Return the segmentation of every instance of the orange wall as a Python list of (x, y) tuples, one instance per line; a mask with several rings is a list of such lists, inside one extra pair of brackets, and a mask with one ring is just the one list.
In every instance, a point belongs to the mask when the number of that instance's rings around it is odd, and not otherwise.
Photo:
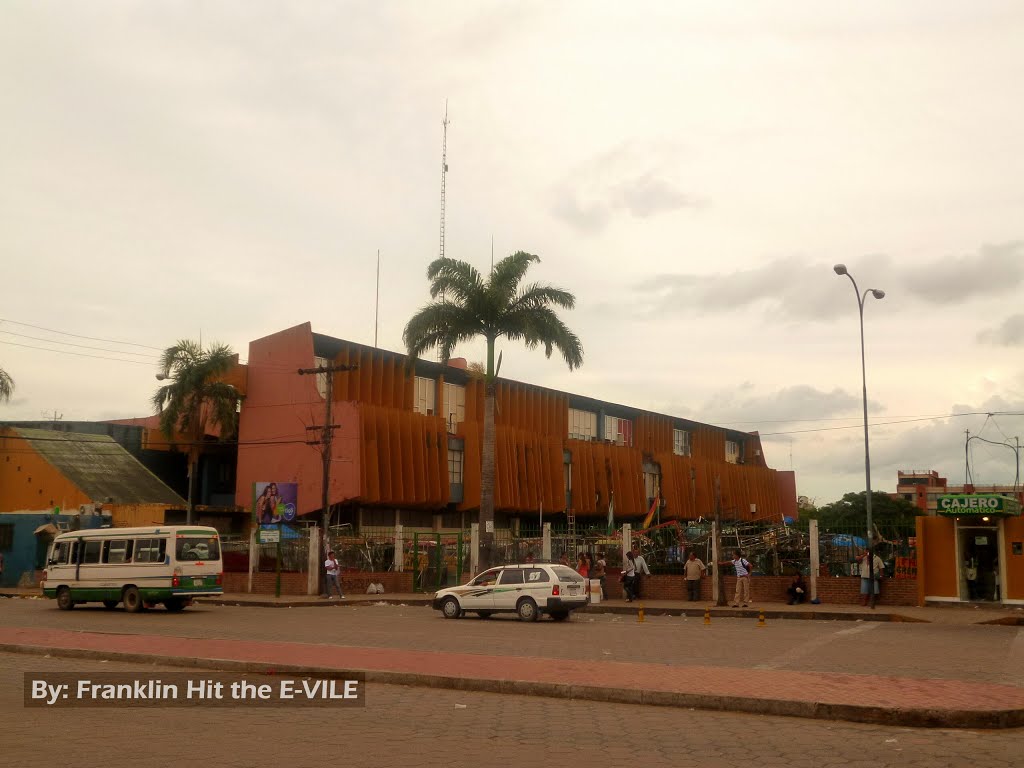
[(938, 597), (959, 598), (959, 570), (956, 553), (956, 532), (954, 519), (939, 517), (917, 517), (920, 542), (918, 572), (919, 583), (923, 582), (923, 595), (929, 597)]
[(77, 510), (79, 505), (93, 502), (82, 491), (35, 451), (29, 442), (16, 435), (13, 430), (0, 428), (0, 512), (47, 509), (58, 506), (63, 510)]
[(1005, 562), (1006, 580), (1004, 599), (1024, 600), (1024, 555), (1013, 555), (1012, 550), (1013, 541), (1024, 543), (1024, 518), (1016, 517), (1009, 517), (1004, 520), (1003, 537), (1004, 550), (1000, 558)]

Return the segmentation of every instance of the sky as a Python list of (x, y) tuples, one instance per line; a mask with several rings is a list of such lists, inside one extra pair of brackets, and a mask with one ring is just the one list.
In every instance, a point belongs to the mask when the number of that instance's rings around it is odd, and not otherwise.
[[(149, 414), (158, 352), (183, 337), (228, 343), (245, 358), (249, 341), (309, 320), (317, 332), (373, 344), (377, 255), (380, 251), (379, 346), (401, 351), (403, 324), (428, 299), (427, 264), (438, 255), (442, 119), (449, 110), (446, 254), (479, 267), (519, 249), (541, 256), (529, 277), (570, 289), (578, 303), (563, 319), (583, 340), (585, 365), (571, 373), (559, 358), (504, 344), (502, 376), (762, 435), (768, 465), (796, 472), (798, 492), (822, 504), (865, 487), (858, 304), (851, 282), (831, 268), (844, 262), (860, 287), (885, 290), (882, 301), (867, 297), (864, 315), (873, 489), (895, 491), (897, 469), (932, 469), (960, 484), (969, 466), (976, 484), (1014, 483), (1016, 452), (975, 440), (965, 452), (965, 431), (999, 443), (1024, 435), (1024, 118), (1019, 82), (1024, 66), (1024, 6), (1017, 2), (556, 2), (85, 2), (7, 1), (0, 5), (0, 364), (17, 386), (0, 419), (108, 419)], [(483, 361), (482, 344), (456, 352)]]

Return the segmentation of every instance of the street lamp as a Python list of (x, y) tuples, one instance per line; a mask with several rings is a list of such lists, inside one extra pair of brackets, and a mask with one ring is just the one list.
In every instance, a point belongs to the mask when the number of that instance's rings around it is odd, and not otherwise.
[(874, 579), (873, 527), (872, 518), (868, 415), (867, 404), (865, 348), (864, 339), (864, 305), (868, 294), (879, 300), (885, 297), (885, 291), (878, 289), (868, 289), (861, 293), (854, 279), (844, 264), (836, 264), (833, 271), (838, 275), (848, 277), (853, 285), (858, 304), (860, 324), (863, 400), (866, 495), (865, 502), (866, 510), (868, 571), (869, 575), (868, 590), (870, 607), (875, 608)]

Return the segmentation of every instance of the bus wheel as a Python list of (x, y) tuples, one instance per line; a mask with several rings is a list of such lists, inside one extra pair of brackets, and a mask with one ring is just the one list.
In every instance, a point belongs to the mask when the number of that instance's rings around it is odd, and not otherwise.
[(58, 608), (62, 610), (70, 610), (74, 608), (75, 604), (71, 598), (71, 593), (69, 588), (65, 586), (58, 589), (56, 594)]
[(106, 609), (111, 610), (115, 609), (119, 601), (115, 600), (103, 600), (103, 604)]
[(167, 611), (172, 612), (181, 612), (186, 606), (184, 599), (177, 598), (165, 601), (164, 605), (165, 605)]
[(128, 586), (124, 591), (122, 597), (122, 601), (124, 605), (124, 610), (129, 613), (137, 613), (141, 611), (143, 606), (141, 597), (137, 588), (133, 586)]

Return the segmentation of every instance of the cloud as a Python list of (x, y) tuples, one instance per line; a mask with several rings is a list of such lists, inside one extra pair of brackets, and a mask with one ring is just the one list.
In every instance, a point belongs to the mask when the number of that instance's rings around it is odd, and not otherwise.
[[(758, 395), (752, 394), (753, 384), (746, 383), (738, 387), (722, 390), (712, 395), (699, 411), (703, 414), (713, 414), (712, 423), (724, 426), (731, 425), (740, 430), (768, 432), (785, 429), (787, 425), (817, 419), (825, 419), (847, 414), (856, 419), (862, 403), (861, 397), (839, 388), (827, 391), (803, 384), (783, 388), (771, 393)], [(879, 404), (870, 403), (873, 412), (884, 410)]]
[(594, 157), (571, 172), (568, 177), (555, 187), (552, 214), (579, 231), (590, 234), (602, 231), (616, 215), (623, 214), (642, 219), (686, 209), (695, 210), (707, 206), (708, 200), (684, 192), (666, 171), (674, 162), (675, 149), (669, 147), (624, 145)]
[(909, 294), (925, 300), (959, 303), (978, 296), (1004, 295), (1015, 292), (1024, 280), (1024, 242), (1010, 242), (1001, 244), (982, 246), (977, 253), (958, 257), (944, 257), (902, 271), (901, 283)]
[(983, 330), (977, 335), (978, 342), (1000, 346), (1024, 346), (1024, 313), (1008, 316), (998, 327)]

